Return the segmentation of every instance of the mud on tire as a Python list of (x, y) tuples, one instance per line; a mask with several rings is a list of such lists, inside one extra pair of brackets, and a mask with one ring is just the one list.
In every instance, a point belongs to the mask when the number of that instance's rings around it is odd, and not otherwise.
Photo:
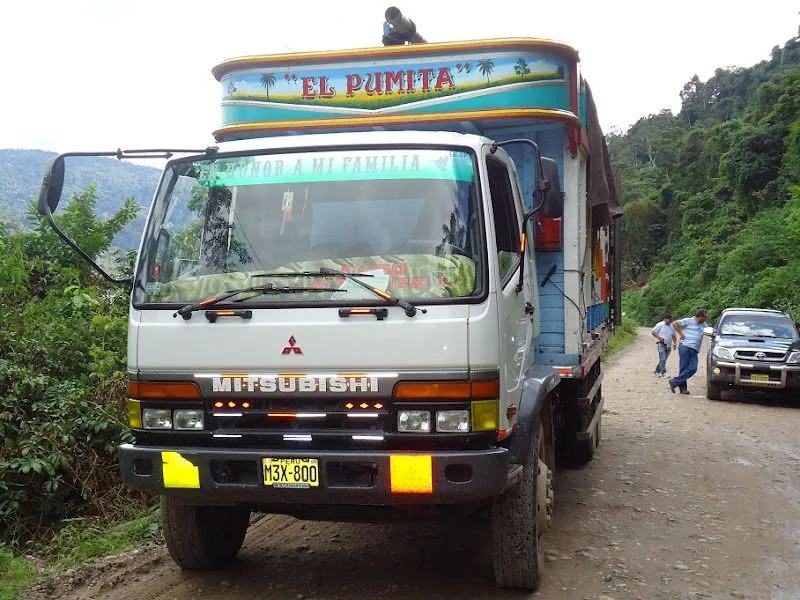
[(226, 566), (236, 557), (242, 545), (249, 522), (250, 508), (223, 506), (194, 506), (181, 504), (173, 499), (161, 496), (161, 511), (164, 535), (169, 552), (176, 564), (183, 569), (192, 570), (212, 570)]
[(493, 501), (491, 519), (493, 566), (497, 584), (502, 587), (529, 590), (537, 590), (544, 568), (544, 559), (538, 512), (537, 493), (540, 455), (544, 438), (542, 424), (538, 423), (538, 435), (531, 445), (521, 479), (518, 484)]

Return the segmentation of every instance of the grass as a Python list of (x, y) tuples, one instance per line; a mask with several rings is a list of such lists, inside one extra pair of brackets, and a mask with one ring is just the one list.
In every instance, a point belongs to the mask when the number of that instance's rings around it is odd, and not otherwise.
[[(53, 575), (75, 567), (92, 558), (115, 555), (130, 549), (161, 542), (160, 510), (156, 507), (140, 513), (134, 520), (113, 524), (103, 524), (86, 519), (74, 519), (66, 522), (50, 543), (33, 552), (37, 556), (33, 560), (14, 553), (7, 545), (0, 544), (0, 600), (13, 600), (18, 592), (25, 589), (34, 583), (37, 578), (46, 575)], [(43, 565), (38, 573), (35, 567), (37, 560)]]
[(32, 561), (27, 560), (23, 557), (14, 555), (6, 545), (0, 545), (0, 600), (13, 600), (17, 592), (29, 586), (38, 575), (35, 569)]
[(636, 324), (630, 319), (623, 315), (621, 327), (616, 328), (609, 342), (602, 352), (601, 357), (601, 361), (607, 361), (617, 353), (633, 343), (636, 338)]

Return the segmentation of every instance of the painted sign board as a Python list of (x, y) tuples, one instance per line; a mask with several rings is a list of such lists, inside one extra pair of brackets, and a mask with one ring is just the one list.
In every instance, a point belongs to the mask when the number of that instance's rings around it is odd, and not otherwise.
[(218, 139), (231, 139), (246, 130), (259, 130), (262, 134), (295, 129), (323, 130), (330, 127), (374, 126), (428, 122), (448, 116), (466, 121), (500, 117), (501, 110), (511, 117), (549, 118), (579, 124), (577, 72), (577, 54), (569, 47), (543, 40), (508, 39), (444, 44), (427, 44), (346, 51), (248, 57), (227, 61), (213, 69), (222, 91), (222, 128), (215, 133)]

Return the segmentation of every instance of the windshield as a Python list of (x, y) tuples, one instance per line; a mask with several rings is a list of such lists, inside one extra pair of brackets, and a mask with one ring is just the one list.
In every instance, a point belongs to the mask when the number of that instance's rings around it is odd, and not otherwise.
[(794, 324), (791, 320), (785, 317), (766, 315), (731, 315), (723, 319), (718, 331), (722, 335), (734, 335), (750, 337), (787, 338), (792, 339), (797, 336)]
[(367, 290), (347, 280), (298, 275), (297, 279), (263, 277), (263, 273), (306, 272), (327, 269), (371, 275), (363, 278), (366, 283), (399, 298), (429, 300), (462, 298), (478, 295), (483, 251), (473, 158), (464, 151), (394, 148), (375, 150), (349, 150), (224, 157), (175, 163), (167, 168), (146, 234), (134, 295), (134, 304), (195, 302), (232, 289), (256, 285), (335, 287), (337, 292), (272, 294), (242, 303), (305, 303), (381, 301)]

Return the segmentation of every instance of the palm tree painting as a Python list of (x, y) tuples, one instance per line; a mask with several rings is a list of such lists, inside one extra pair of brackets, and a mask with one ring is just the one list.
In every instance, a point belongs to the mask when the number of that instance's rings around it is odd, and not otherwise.
[(515, 73), (519, 75), (523, 80), (525, 75), (532, 73), (527, 62), (523, 58), (519, 58), (517, 62), (515, 63), (514, 68)]
[(490, 81), (489, 76), (494, 69), (494, 64), (492, 59), (486, 59), (478, 61), (478, 67), (481, 74), (487, 78), (487, 85)]
[(260, 84), (265, 88), (267, 101), (269, 101), (269, 90), (276, 82), (276, 78), (274, 74), (270, 73), (266, 73), (261, 77)]
[(233, 81), (229, 82), (228, 91), (228, 95), (232, 97), (234, 93), (238, 91), (237, 86), (236, 86)]

